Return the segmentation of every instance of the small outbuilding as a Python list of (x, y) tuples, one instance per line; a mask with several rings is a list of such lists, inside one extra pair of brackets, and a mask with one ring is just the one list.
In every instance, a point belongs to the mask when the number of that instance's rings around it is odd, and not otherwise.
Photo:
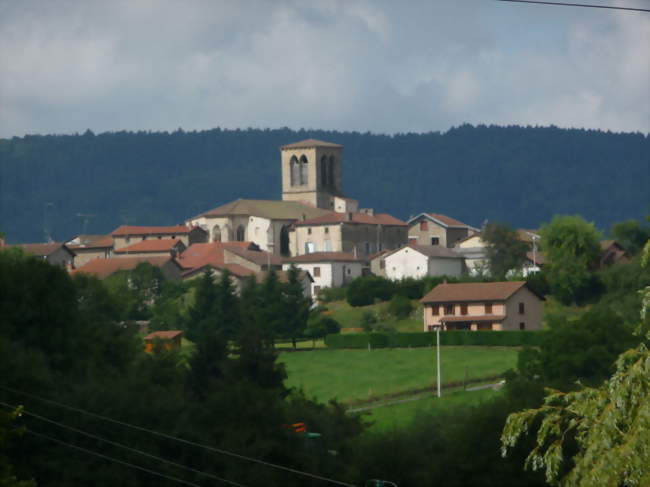
[(145, 345), (145, 351), (149, 353), (154, 352), (156, 340), (160, 342), (164, 350), (175, 350), (180, 349), (183, 331), (177, 330), (170, 330), (168, 331), (159, 331), (153, 332), (144, 337)]

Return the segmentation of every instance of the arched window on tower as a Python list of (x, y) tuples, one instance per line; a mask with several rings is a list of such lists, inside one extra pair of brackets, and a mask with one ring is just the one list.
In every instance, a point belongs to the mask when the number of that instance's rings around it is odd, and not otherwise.
[(300, 159), (300, 184), (303, 185), (307, 185), (308, 183), (308, 162), (306, 156), (302, 155)]
[(323, 156), (321, 159), (320, 164), (320, 171), (321, 187), (325, 188), (329, 186), (328, 179), (328, 171), (327, 156)]
[(289, 246), (289, 235), (288, 226), (284, 225), (281, 229), (280, 234), (280, 253), (284, 256), (288, 256), (290, 251)]
[(328, 169), (328, 178), (329, 186), (334, 189), (336, 189), (336, 185), (334, 175), (334, 171), (335, 161), (334, 156), (330, 156), (329, 160)]
[(290, 182), (291, 186), (296, 186), (300, 184), (300, 164), (298, 160), (295, 156), (292, 156), (290, 162)]
[(245, 229), (243, 225), (239, 225), (236, 230), (236, 240), (239, 241), (244, 241), (245, 239)]

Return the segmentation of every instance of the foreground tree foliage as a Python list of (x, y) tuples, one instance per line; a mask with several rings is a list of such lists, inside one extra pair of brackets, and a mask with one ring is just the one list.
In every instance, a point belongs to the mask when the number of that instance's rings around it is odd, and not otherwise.
[(552, 294), (563, 304), (580, 304), (592, 298), (596, 293), (599, 284), (594, 273), (600, 253), (599, 241), (601, 236), (592, 223), (587, 222), (579, 216), (555, 216), (550, 223), (542, 226), (540, 230), (542, 249), (546, 256), (547, 261), (545, 273)]
[(488, 268), (491, 276), (497, 280), (504, 280), (509, 271), (514, 270), (519, 270), (525, 261), (529, 245), (525, 242), (520, 240), (517, 232), (509, 225), (501, 223), (488, 223), (481, 235), (481, 239), (487, 243), (486, 254), (489, 263)]
[[(529, 430), (538, 430), (535, 446), (525, 460), (525, 466), (534, 470), (544, 470), (547, 481), (555, 485), (589, 487), (596, 485), (603, 486), (650, 486), (650, 351), (642, 344), (635, 349), (627, 351), (618, 358), (614, 375), (599, 388), (582, 388), (578, 391), (566, 393), (551, 390), (542, 407), (515, 413), (508, 417), (501, 439), (504, 457)], [(572, 452), (577, 448), (577, 453), (570, 457), (566, 456), (568, 452)]]

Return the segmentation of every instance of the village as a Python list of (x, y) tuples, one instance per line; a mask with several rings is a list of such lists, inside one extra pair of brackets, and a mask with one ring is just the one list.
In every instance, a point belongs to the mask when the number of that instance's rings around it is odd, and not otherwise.
[[(312, 139), (281, 146), (282, 200), (238, 199), (189, 218), (184, 223), (168, 226), (119, 226), (108, 235), (77, 235), (64, 242), (18, 244), (25, 252), (66, 268), (71, 274), (82, 273), (104, 279), (118, 272), (132, 270), (144, 262), (159, 268), (167, 279), (188, 281), (208, 273), (217, 278), (227, 271), (236, 290), (240, 290), (245, 280), (253, 276), (260, 283), (272, 269), (284, 281), (291, 266), (297, 266), (305, 295), (317, 302), (322, 289), (343, 287), (360, 276), (373, 275), (395, 280), (433, 276), (455, 277), (485, 275), (488, 271), (485, 242), (481, 238), (481, 230), (446, 215), (425, 211), (404, 221), (389, 214), (377, 213), (371, 208), (361, 208), (357, 200), (344, 196), (342, 185), (342, 145)], [(448, 284), (444, 281), (422, 298), (422, 331), (445, 330), (541, 330), (544, 298), (527, 286), (525, 281)], [(529, 246), (525, 262), (516, 274), (524, 277), (539, 270), (545, 265), (545, 255), (538, 248), (539, 236), (535, 230), (519, 229), (516, 235)], [(626, 252), (616, 241), (601, 241), (600, 268), (626, 259)]]

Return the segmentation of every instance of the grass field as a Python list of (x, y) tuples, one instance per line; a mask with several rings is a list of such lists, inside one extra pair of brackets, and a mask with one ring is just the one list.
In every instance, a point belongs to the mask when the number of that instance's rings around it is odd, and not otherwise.
[[(288, 376), (285, 384), (290, 387), (302, 388), (307, 396), (322, 401), (336, 399), (346, 404), (353, 404), (433, 386), (435, 382), (435, 349), (429, 348), (411, 349), (345, 350), (319, 350), (281, 353), (279, 361), (286, 365)], [(516, 365), (518, 349), (513, 347), (441, 347), (442, 385), (454, 383), (461, 384), (465, 378), (472, 380), (497, 376)]]
[(411, 424), (421, 415), (433, 414), (458, 408), (464, 406), (474, 406), (490, 400), (498, 396), (502, 392), (489, 389), (477, 391), (467, 391), (459, 390), (451, 392), (443, 392), (442, 398), (438, 398), (431, 394), (412, 401), (378, 407), (361, 413), (365, 422), (370, 424), (368, 431), (373, 432), (399, 430)]
[[(371, 311), (380, 317), (386, 313), (382, 312), (389, 303), (381, 303), (360, 307), (352, 307), (345, 301), (336, 301), (325, 304), (331, 313), (330, 316), (341, 324), (341, 328), (357, 328), (361, 327), (362, 314), (366, 311)], [(417, 332), (423, 330), (421, 305), (417, 301), (413, 301), (415, 309), (409, 318), (401, 320), (397, 320), (391, 317), (380, 321), (400, 332)]]

